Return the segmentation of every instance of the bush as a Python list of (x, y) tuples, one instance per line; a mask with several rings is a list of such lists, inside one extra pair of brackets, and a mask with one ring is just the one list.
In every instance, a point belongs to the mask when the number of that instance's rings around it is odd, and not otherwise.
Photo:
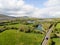
[(6, 30), (5, 29), (5, 28), (0, 28), (0, 33)]
[(19, 29), (20, 31), (25, 32), (30, 32), (29, 28), (27, 28), (29, 27), (25, 25), (21, 25)]
[(29, 33), (33, 32), (34, 28), (35, 27), (25, 25), (21, 25), (19, 29), (21, 32)]
[(43, 33), (39, 31), (41, 30), (34, 30), (34, 33), (42, 34)]
[(50, 40), (49, 38), (48, 43), (47, 45), (55, 45), (55, 43), (51, 38)]
[(57, 38), (57, 35), (53, 33), (52, 33), (50, 38), (52, 39), (53, 38)]
[(11, 27), (11, 29), (19, 30), (18, 29), (17, 27)]

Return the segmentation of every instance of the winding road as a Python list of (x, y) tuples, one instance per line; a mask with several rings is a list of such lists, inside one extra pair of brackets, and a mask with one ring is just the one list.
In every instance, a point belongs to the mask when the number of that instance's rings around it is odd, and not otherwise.
[(50, 40), (50, 35), (53, 29), (54, 25), (53, 24), (47, 33), (42, 43), (42, 45), (47, 45), (49, 38)]

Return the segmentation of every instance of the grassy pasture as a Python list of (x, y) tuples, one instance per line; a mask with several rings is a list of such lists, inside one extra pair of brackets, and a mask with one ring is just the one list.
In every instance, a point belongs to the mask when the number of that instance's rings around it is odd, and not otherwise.
[[(30, 30), (33, 30), (34, 28), (33, 26), (34, 24), (28, 24), (27, 26), (26, 24), (20, 23), (19, 22), (17, 24), (14, 24), (10, 22), (10, 23), (8, 23), (8, 25), (5, 25), (5, 27), (4, 26), (0, 26), (1, 29), (3, 27), (3, 28), (9, 27), (10, 28), (2, 32), (2, 33), (0, 33), (0, 45), (40, 45), (43, 39), (45, 34), (42, 34), (38, 32), (38, 33), (33, 33), (32, 31), (31, 33), (20, 32), (20, 30), (19, 30), (20, 28), (23, 28), (23, 30), (26, 30), (26, 29), (28, 30), (27, 27), (29, 27)], [(44, 27), (47, 27), (50, 26), (50, 23), (48, 24), (48, 26), (47, 26), (47, 23), (44, 24)], [(15, 27), (18, 28), (18, 30), (12, 29), (10, 27)], [(11, 23), (11, 24), (10, 23)], [(39, 33), (39, 34), (38, 34)]]
[(60, 23), (58, 23), (55, 28), (56, 30), (55, 31), (60, 33)]
[[(58, 37), (60, 34), (60, 23), (58, 23), (55, 28), (54, 32)], [(55, 43), (55, 45), (60, 45), (60, 38), (54, 38), (52, 39)]]
[(53, 38), (53, 40), (55, 43), (55, 45), (60, 45), (60, 38)]
[(39, 34), (29, 33), (20, 32), (16, 30), (7, 30), (1, 33), (0, 34), (0, 45), (40, 45), (40, 44), (42, 40), (44, 35), (43, 34)]
[(60, 24), (59, 22), (56, 26), (56, 28), (60, 28)]

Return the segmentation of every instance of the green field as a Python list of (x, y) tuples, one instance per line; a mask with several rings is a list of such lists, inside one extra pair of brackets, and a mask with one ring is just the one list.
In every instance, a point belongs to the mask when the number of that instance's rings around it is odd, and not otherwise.
[(59, 22), (56, 26), (56, 28), (60, 28), (60, 24)]
[(16, 21), (15, 19), (14, 21), (4, 22), (4, 25), (2, 21), (2, 27), (0, 23), (0, 45), (41, 45), (42, 42), (45, 35), (48, 30), (50, 25), (51, 25), (49, 22), (47, 26), (47, 23), (43, 23), (42, 22), (42, 26), (45, 30), (41, 31), (41, 29), (39, 29), (39, 30), (35, 28), (39, 27), (37, 25), (41, 24), (40, 22), (39, 24), (39, 20), (36, 24), (36, 22), (31, 24), (32, 23), (28, 23), (24, 20), (25, 21), (21, 20), (17, 21), (19, 20)]
[(55, 42), (55, 45), (60, 45), (60, 38), (57, 38), (60, 36), (60, 23), (58, 23), (55, 28), (54, 32), (58, 37), (56, 38), (51, 39)]
[(58, 23), (55, 28), (56, 30), (55, 31), (60, 33), (60, 23)]
[(60, 38), (53, 38), (53, 40), (55, 43), (55, 45), (60, 45)]
[(43, 34), (39, 34), (29, 33), (20, 32), (15, 30), (7, 30), (1, 33), (0, 34), (0, 45), (40, 45), (40, 44), (42, 40), (44, 35)]

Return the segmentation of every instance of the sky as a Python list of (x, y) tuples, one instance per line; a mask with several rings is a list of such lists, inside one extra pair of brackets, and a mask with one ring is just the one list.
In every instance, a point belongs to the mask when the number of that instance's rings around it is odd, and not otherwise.
[(0, 0), (0, 14), (3, 14), (16, 17), (26, 16), (40, 18), (60, 18), (60, 0)]
[(48, 0), (25, 0), (26, 4), (29, 4), (34, 6), (38, 8), (43, 8), (45, 6), (42, 4)]

